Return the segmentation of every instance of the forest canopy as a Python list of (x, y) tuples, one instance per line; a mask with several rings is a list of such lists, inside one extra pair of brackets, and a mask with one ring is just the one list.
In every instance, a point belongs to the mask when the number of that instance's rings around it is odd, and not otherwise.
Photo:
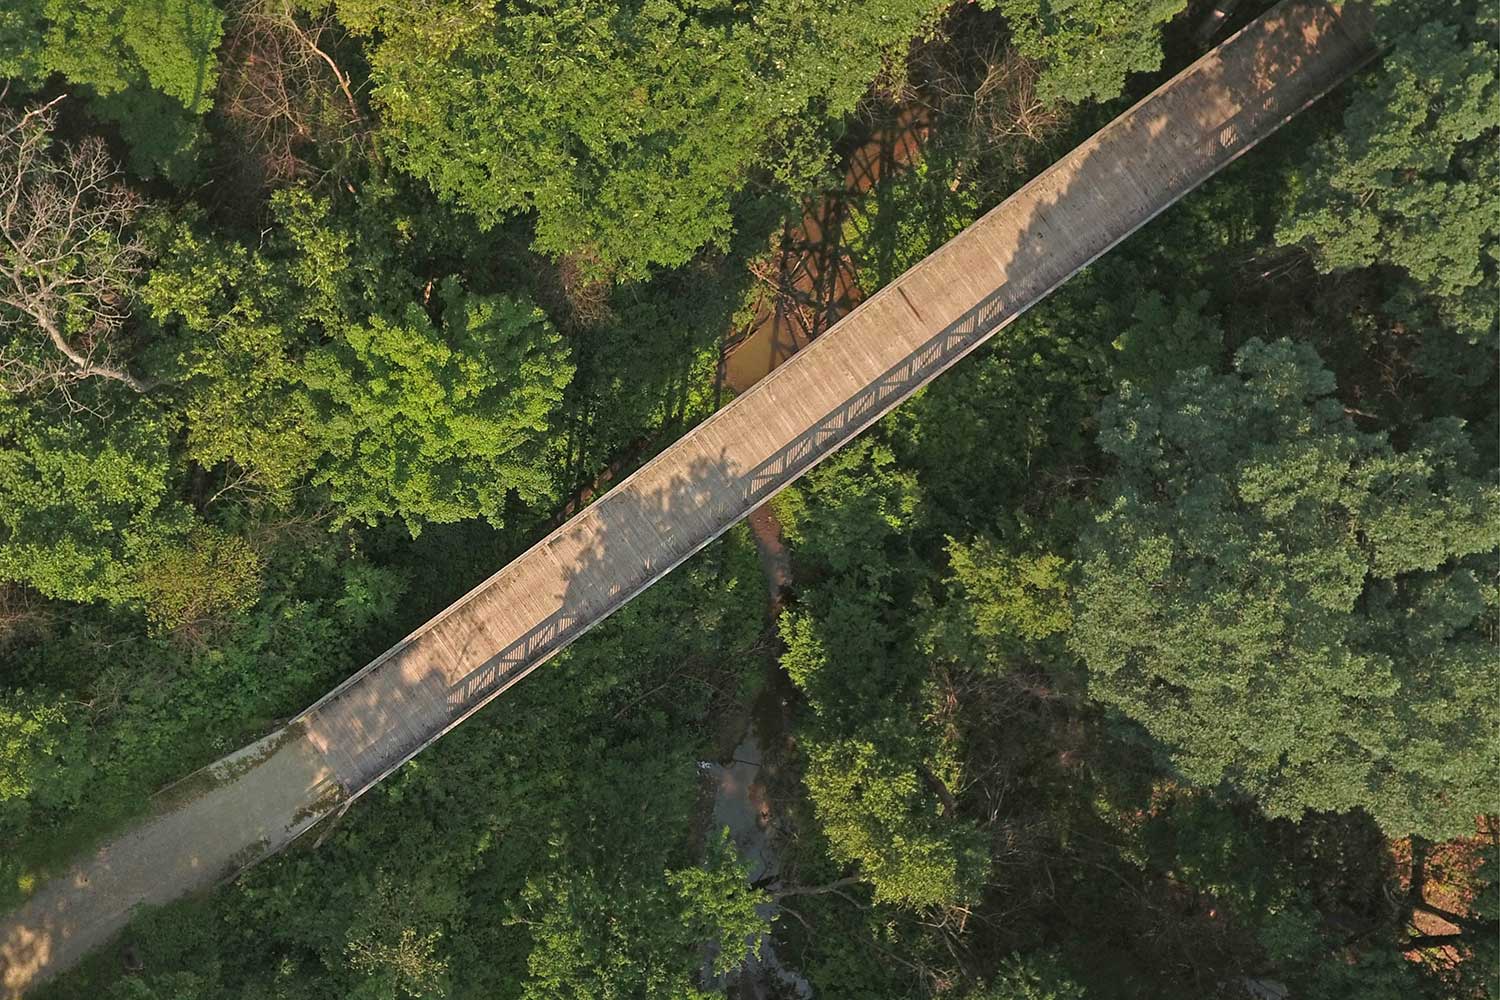
[(820, 171), (830, 129), (853, 109), (883, 65), (934, 19), (941, 6), (907, 0), (862, 0), (849, 4), (775, 1), (754, 6), (724, 3), (505, 4), (493, 9), (459, 4), (444, 5), (429, 18), (410, 18), (405, 5), (378, 0), (338, 0), (337, 15), (354, 31), (371, 35), (372, 100), (381, 113), (380, 141), (395, 166), (429, 182), (439, 197), (454, 200), (489, 225), (516, 211), (535, 211), (537, 250), (586, 256), (602, 268), (639, 278), (652, 266), (680, 267), (706, 244), (724, 245), (732, 229), (731, 202), (761, 167), (794, 182)]
[[(279, 997), (691, 1000), (720, 995), (929, 1000), (1478, 999), (1500, 995), (1500, 707), (1495, 700), (1500, 601), (1500, 18), (1479, 0), (1366, 0), (1381, 57), (1087, 269), (738, 526), (290, 849), (211, 892), (136, 914), (119, 939), (36, 993), (55, 1000), (268, 1000)], [(20, 0), (0, 6), (0, 899), (8, 915), (79, 857), (185, 793), (179, 779), (268, 733), (470, 590), (1214, 44), (1274, 5), (1180, 0), (606, 0)]]

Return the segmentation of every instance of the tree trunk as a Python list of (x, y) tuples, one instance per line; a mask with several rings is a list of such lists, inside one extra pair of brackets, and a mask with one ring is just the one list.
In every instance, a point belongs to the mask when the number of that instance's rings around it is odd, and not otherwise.
[(122, 369), (93, 362), (78, 352), (66, 339), (58, 328), (54, 319), (45, 313), (33, 313), (33, 316), (55, 346), (78, 370), (83, 376), (97, 376), (121, 382), (139, 393), (148, 393), (159, 383), (155, 380), (142, 380)]
[(956, 800), (951, 791), (941, 779), (925, 764), (919, 764), (918, 769), (923, 779), (938, 796), (942, 805), (942, 816), (946, 819), (956, 818), (957, 810)]

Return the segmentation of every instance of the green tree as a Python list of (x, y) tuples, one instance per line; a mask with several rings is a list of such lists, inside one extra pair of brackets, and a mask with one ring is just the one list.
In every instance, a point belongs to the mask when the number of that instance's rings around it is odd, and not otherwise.
[(760, 955), (763, 937), (770, 931), (768, 922), (758, 909), (765, 899), (764, 893), (750, 885), (748, 864), (739, 859), (728, 828), (722, 828), (718, 834), (708, 836), (705, 864), (670, 871), (666, 881), (675, 890), (684, 908), (686, 922), (692, 929), (695, 940), (708, 943), (715, 956), (711, 967), (714, 975), (723, 975), (740, 967), (747, 954)]
[(921, 665), (890, 651), (901, 646), (902, 633), (898, 623), (885, 620), (893, 592), (912, 582), (904, 575), (922, 572), (910, 553), (910, 536), (919, 523), (920, 492), (912, 475), (896, 467), (890, 449), (863, 438), (830, 457), (795, 488), (782, 493), (774, 503), (802, 574), (820, 583), (803, 589), (799, 610), (782, 617), (781, 632), (788, 649), (783, 663), (793, 681), (806, 693), (814, 709), (838, 727), (872, 716), (871, 707), (894, 697), (908, 695), (921, 685)]
[(1067, 563), (1054, 553), (1011, 552), (992, 538), (983, 536), (968, 545), (949, 539), (948, 552), (951, 575), (949, 582), (955, 598), (948, 607), (958, 611), (958, 622), (949, 624), (946, 615), (938, 617), (944, 636), (957, 647), (972, 646), (980, 659), (1001, 667), (1009, 658), (1033, 649), (1041, 641), (1066, 632), (1071, 623), (1071, 609), (1068, 602)]
[(370, 1000), (418, 1000), (447, 995), (447, 962), (439, 952), (442, 936), (439, 930), (413, 926), (413, 919), (421, 919), (423, 907), (408, 888), (399, 887), (389, 875), (381, 874), (349, 927), (346, 938), (345, 955), (351, 969), (363, 978), (353, 995)]
[(212, 0), (86, 0), (82, 2), (45, 1), (41, 11), (45, 24), (42, 62), (47, 72), (59, 72), (72, 83), (88, 86), (101, 95), (113, 94), (143, 82), (191, 110), (205, 110), (215, 82), (214, 52), (222, 29), (222, 15)]
[(159, 557), (191, 524), (191, 513), (174, 499), (168, 422), (143, 406), (106, 421), (67, 412), (47, 412), (0, 395), (0, 577), (22, 582), (49, 596), (75, 601), (131, 602), (140, 596), (140, 574), (145, 564)]
[(217, 984), (203, 976), (189, 972), (177, 972), (146, 978), (128, 976), (113, 984), (106, 995), (110, 1000), (207, 1000), (214, 995)]
[(889, 725), (855, 737), (804, 739), (807, 764), (803, 779), (835, 862), (858, 866), (860, 875), (872, 884), (876, 900), (919, 908), (960, 903), (974, 899), (987, 865), (981, 832), (948, 816), (931, 789), (935, 776), (919, 755), (924, 748), (910, 733), (894, 732)]
[(1128, 73), (1155, 71), (1162, 65), (1161, 26), (1186, 7), (1186, 0), (988, 0), (997, 4), (1011, 26), (1014, 44), (1020, 52), (1042, 63), (1043, 69), (1037, 85), (1037, 96), (1045, 101), (1073, 102), (1110, 100), (1123, 92)]
[(1490, 736), (1497, 721), (1487, 679), (1498, 594), (1482, 568), (1500, 542), (1500, 490), (1470, 472), (1474, 458), (1458, 421), (1428, 424), (1400, 451), (1383, 435), (1360, 432), (1334, 395), (1334, 378), (1305, 345), (1251, 341), (1237, 355), (1235, 373), (1221, 377), (1199, 368), (1154, 393), (1126, 385), (1105, 408), (1099, 442), (1119, 463), (1101, 489), (1104, 510), (1084, 540), (1071, 643), (1087, 662), (1092, 693), (1140, 722), (1169, 747), (1184, 774), (1203, 785), (1227, 781), (1256, 796), (1273, 816), (1364, 807), (1392, 836), (1415, 832), (1438, 837), (1466, 828), (1476, 813), (1493, 810), (1500, 765)]
[(988, 985), (969, 993), (970, 1000), (1086, 1000), (1086, 991), (1070, 978), (1059, 960), (1052, 955), (1025, 955), (1015, 954), (1004, 961), (997, 975)]
[[(57, 795), (57, 789), (47, 788), (65, 774), (61, 759), (68, 734), (68, 719), (61, 699), (49, 699), (36, 692), (15, 691), (0, 696), (0, 771), (0, 804), (29, 798), (41, 791), (47, 800), (68, 799), (68, 794)], [(74, 780), (65, 782), (75, 797), (81, 790), (81, 781)]]
[(246, 540), (202, 525), (143, 569), (141, 586), (148, 617), (155, 627), (191, 638), (202, 638), (205, 633), (223, 626), (253, 605), (259, 595), (263, 561)]
[(1112, 345), (1120, 353), (1114, 368), (1117, 377), (1141, 384), (1160, 379), (1170, 379), (1177, 371), (1200, 366), (1215, 366), (1223, 355), (1223, 331), (1214, 316), (1204, 314), (1211, 295), (1206, 291), (1176, 295), (1170, 300), (1159, 292), (1146, 290), (1136, 303), (1130, 322)]
[(801, 173), (822, 168), (822, 154), (807, 162), (806, 133), (851, 111), (884, 64), (930, 21), (940, 6), (930, 0), (862, 0), (853, 4), (780, 0), (750, 8), (727, 4), (622, 0), (584, 7), (553, 0), (533, 4), (445, 5), (418, 19), (393, 0), (338, 0), (339, 17), (350, 28), (370, 35), (375, 101), (382, 111), (382, 143), (394, 164), (431, 184), (438, 195), (467, 207), (489, 226), (512, 212), (536, 211), (536, 248), (554, 255), (586, 250), (605, 266), (638, 277), (651, 265), (678, 266), (705, 244), (724, 244), (733, 226), (729, 199), (747, 183), (753, 168), (770, 163)]
[[(1178, 891), (1189, 890), (1255, 940), (1259, 953), (1252, 965), (1261, 979), (1282, 983), (1295, 996), (1381, 1000), (1450, 995), (1423, 989), (1425, 977), (1419, 965), (1406, 959), (1396, 946), (1411, 918), (1399, 903), (1398, 879), (1389, 862), (1389, 844), (1366, 815), (1311, 814), (1298, 823), (1268, 819), (1238, 800), (1165, 781), (1153, 791), (1150, 818), (1129, 821), (1122, 832), (1147, 868), (1170, 872)], [(1342, 929), (1364, 916), (1366, 932), (1355, 939)], [(1369, 918), (1372, 908), (1390, 914), (1383, 922)]]
[(272, 200), (277, 223), (255, 250), (187, 223), (161, 234), (162, 257), (143, 290), (180, 396), (190, 455), (207, 469), (223, 465), (231, 487), (283, 504), (306, 477), (327, 487), (345, 519), (370, 522), (396, 514), (412, 528), (476, 517), (502, 522), (508, 494), (523, 504), (546, 503), (557, 493), (549, 439), (574, 369), (569, 351), (542, 312), (528, 302), (502, 295), (469, 293), (457, 276), (421, 283), (413, 274), (412, 244), (422, 237), (422, 226), (397, 210), (391, 190), (373, 182), (366, 202), (339, 206), (304, 189), (281, 190)]
[(1390, 0), (1378, 5), (1392, 48), (1356, 89), (1343, 116), (1343, 130), (1313, 146), (1298, 186), (1294, 212), (1277, 230), (1281, 243), (1309, 245), (1321, 270), (1329, 271), (1380, 265), (1401, 269), (1416, 287), (1398, 287), (1394, 304), (1401, 313), (1419, 317), (1426, 301), (1435, 305), (1445, 321), (1475, 341), (1495, 334), (1500, 296), (1500, 200), (1493, 196), (1500, 183), (1500, 130), (1494, 110), (1500, 102), (1500, 47), (1496, 43), (1498, 20), (1492, 7), (1466, 0), (1415, 3)]
[(507, 494), (514, 490), (524, 504), (537, 504), (555, 497), (555, 482), (544, 460), (548, 430), (574, 369), (559, 335), (537, 307), (501, 296), (471, 296), (450, 278), (441, 288), (441, 326), (436, 326), (423, 309), (411, 305), (398, 322), (372, 316), (368, 324), (348, 328), (341, 339), (308, 355), (304, 378), (318, 411), (321, 456), (314, 479), (326, 484), (348, 517), (374, 523), (382, 514), (400, 516), (415, 533), (424, 521), (441, 523), (482, 516), (497, 525), (503, 523)]
[(956, 165), (949, 161), (923, 156), (896, 174), (882, 179), (868, 196), (849, 205), (843, 227), (843, 245), (858, 267), (858, 287), (871, 294), (950, 240), (981, 215), (978, 200), (967, 184), (954, 189), (951, 176)]
[(532, 947), (526, 963), (529, 975), (521, 994), (524, 1000), (569, 1000), (578, 996), (610, 1000), (645, 997), (661, 1000), (707, 1000), (713, 995), (697, 987), (705, 945), (712, 944), (717, 955), (714, 970), (723, 973), (737, 966), (751, 944), (768, 930), (767, 921), (755, 911), (764, 894), (749, 887), (747, 867), (735, 857), (727, 838), (713, 839), (705, 866), (668, 871), (658, 881), (620, 877), (626, 873), (568, 866), (528, 882), (522, 896), (522, 916), (531, 931)]
[[(1470, 909), (1474, 918), (1491, 928), (1500, 927), (1500, 845), (1492, 842), (1485, 850), (1475, 877), (1478, 882), (1478, 889)], [(1473, 962), (1477, 967), (1473, 975), (1484, 995), (1492, 997), (1500, 994), (1500, 935), (1492, 932), (1481, 935), (1473, 943)]]
[(341, 209), (301, 187), (278, 192), (271, 201), (274, 220), (255, 249), (210, 230), (200, 218), (190, 217), (155, 234), (160, 256), (140, 294), (157, 329), (158, 351), (171, 355), (171, 376), (187, 428), (188, 454), (206, 468), (232, 463), (240, 486), (282, 501), (312, 468), (319, 454), (319, 419), (305, 384), (307, 354), (321, 342), (338, 339), (374, 314), (402, 313), (415, 299), (420, 287), (398, 251), (404, 219), (390, 216), (388, 194), (374, 183), (364, 201)]
[(141, 173), (183, 177), (191, 168), (200, 116), (209, 109), (216, 81), (216, 52), (223, 29), (223, 15), (213, 0), (23, 0), (21, 7), (0, 15), (0, 75), (20, 78), (25, 84), (38, 85), (54, 73), (93, 96), (94, 111), (117, 124), (133, 149), (132, 165)]
[(951, 735), (931, 721), (939, 712), (904, 604), (926, 575), (911, 550), (912, 534), (920, 524), (920, 493), (913, 475), (896, 467), (890, 449), (865, 438), (836, 454), (777, 502), (802, 580), (799, 609), (782, 616), (783, 667), (806, 696), (813, 716), (800, 727), (798, 744), (807, 761), (804, 782), (834, 862), (857, 867), (880, 901), (920, 907), (957, 903), (975, 897), (986, 866), (978, 829), (957, 814), (953, 795), (961, 770)]
[(891, 448), (864, 437), (830, 457), (797, 488), (782, 493), (775, 503), (787, 539), (795, 546), (801, 559), (818, 572), (857, 581), (878, 606), (882, 594), (903, 570), (915, 568), (910, 558), (910, 533), (920, 522), (921, 491), (915, 476), (896, 465)]
[(274, 259), (184, 224), (161, 238), (163, 249), (140, 294), (165, 346), (173, 353), (172, 375), (190, 457), (207, 469), (232, 462), (240, 485), (282, 502), (310, 470), (317, 456), (315, 413), (301, 380), (302, 322), (298, 314), (296, 285)]

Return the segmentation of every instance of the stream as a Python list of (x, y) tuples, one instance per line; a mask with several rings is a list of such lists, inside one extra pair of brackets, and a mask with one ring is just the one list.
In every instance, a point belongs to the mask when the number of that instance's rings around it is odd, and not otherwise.
[[(772, 745), (783, 737), (786, 686), (791, 684), (777, 662), (768, 663), (768, 676), (745, 731), (727, 762), (702, 762), (699, 767), (715, 789), (710, 830), (728, 829), (741, 860), (747, 864), (750, 883), (775, 886), (781, 869), (776, 850), (778, 823), (768, 789), (775, 772), (774, 764), (767, 764), (762, 742)], [(718, 977), (712, 975), (712, 964), (717, 955), (712, 945), (704, 967), (704, 988), (722, 991), (741, 1000), (768, 1000), (773, 997), (811, 1000), (814, 991), (804, 977), (784, 965), (776, 951), (772, 933), (766, 933), (756, 942), (747, 942), (744, 962), (737, 970)], [(769, 898), (756, 909), (769, 922), (775, 921), (780, 907)], [(779, 608), (780, 594), (776, 593), (771, 606)]]
[[(724, 370), (725, 384), (737, 393), (744, 391), (798, 351), (864, 298), (853, 263), (842, 245), (842, 225), (848, 206), (869, 195), (881, 180), (907, 167), (917, 156), (928, 129), (921, 115), (907, 108), (879, 129), (848, 157), (842, 192), (805, 204), (802, 221), (785, 232), (772, 295), (757, 302), (751, 323), (726, 354)], [(761, 691), (729, 760), (699, 763), (700, 769), (714, 791), (710, 836), (727, 827), (752, 884), (775, 887), (781, 871), (776, 846), (779, 821), (769, 791), (776, 774), (776, 761), (786, 736), (786, 707), (793, 686), (776, 658), (769, 658)], [(772, 932), (761, 936), (758, 952), (748, 941), (743, 965), (722, 977), (711, 975), (718, 948), (710, 944), (702, 978), (704, 987), (743, 1000), (812, 999), (813, 988), (801, 974), (785, 967), (776, 953)], [(774, 627), (792, 583), (791, 563), (779, 523), (769, 505), (763, 505), (748, 518), (767, 585), (769, 621)], [(757, 909), (769, 921), (774, 921), (780, 907), (770, 898)]]

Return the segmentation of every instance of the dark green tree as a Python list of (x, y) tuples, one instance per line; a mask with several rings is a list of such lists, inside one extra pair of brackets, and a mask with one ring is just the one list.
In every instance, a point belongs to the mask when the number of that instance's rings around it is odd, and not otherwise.
[(1494, 110), (1500, 102), (1500, 21), (1491, 6), (1471, 0), (1436, 0), (1432, 3), (1389, 0), (1376, 5), (1391, 46), (1377, 72), (1369, 73), (1356, 88), (1344, 114), (1342, 131), (1313, 146), (1298, 186), (1294, 211), (1277, 230), (1280, 242), (1309, 245), (1320, 269), (1327, 271), (1382, 265), (1401, 270), (1410, 281), (1395, 288), (1394, 306), (1419, 324), (1422, 312), (1434, 305), (1445, 321), (1475, 341), (1495, 335), (1500, 297), (1500, 200), (1493, 195), (1500, 183), (1500, 128)]
[(1334, 378), (1305, 345), (1251, 341), (1237, 355), (1235, 373), (1221, 377), (1199, 368), (1154, 393), (1126, 385), (1106, 407), (1099, 441), (1119, 465), (1100, 490), (1104, 509), (1082, 543), (1082, 572), (1070, 642), (1088, 663), (1091, 692), (1140, 722), (1169, 748), (1184, 774), (1203, 785), (1227, 781), (1255, 796), (1273, 816), (1364, 807), (1389, 834), (1454, 835), (1496, 804), (1495, 707), (1488, 693), (1497, 593), (1484, 568), (1500, 541), (1500, 489), (1473, 473), (1474, 457), (1458, 421), (1430, 423), (1399, 451), (1384, 434), (1360, 432), (1334, 394)]

